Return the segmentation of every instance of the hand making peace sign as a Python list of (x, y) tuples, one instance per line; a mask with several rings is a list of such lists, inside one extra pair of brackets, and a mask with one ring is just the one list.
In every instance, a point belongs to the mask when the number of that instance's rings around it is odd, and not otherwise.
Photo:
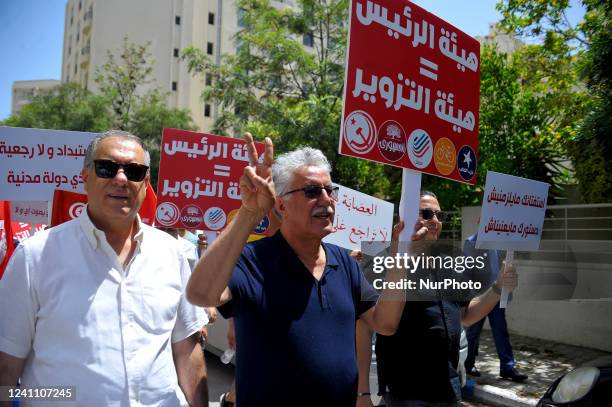
[(244, 168), (244, 172), (240, 179), (240, 186), (243, 208), (261, 218), (267, 214), (274, 205), (276, 195), (272, 178), (273, 148), (273, 144), (270, 138), (265, 137), (265, 149), (263, 159), (261, 163), (258, 162), (259, 158), (252, 135), (248, 132), (243, 135), (247, 145), (249, 160), (249, 164)]

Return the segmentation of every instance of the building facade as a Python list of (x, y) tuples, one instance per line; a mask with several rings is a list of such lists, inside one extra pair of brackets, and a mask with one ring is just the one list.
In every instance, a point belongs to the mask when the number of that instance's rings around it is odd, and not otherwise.
[(57, 80), (28, 80), (26, 81), (14, 81), (12, 87), (12, 102), (11, 115), (18, 115), (23, 106), (31, 102), (32, 98), (41, 92), (49, 90), (61, 83)]
[(189, 109), (196, 125), (202, 130), (208, 130), (212, 125), (216, 109), (212, 104), (203, 102), (200, 97), (207, 79), (192, 76), (187, 70), (186, 63), (180, 60), (180, 51), (186, 47), (193, 46), (200, 48), (218, 63), (223, 54), (235, 52), (234, 35), (238, 29), (238, 13), (233, 0), (68, 0), (66, 5), (62, 73), (62, 82), (75, 82), (95, 92), (97, 88), (95, 81), (96, 68), (107, 62), (107, 52), (116, 53), (121, 47), (125, 36), (132, 43), (143, 45), (148, 43), (153, 65), (153, 82), (146, 86), (159, 88), (169, 93), (168, 106)]

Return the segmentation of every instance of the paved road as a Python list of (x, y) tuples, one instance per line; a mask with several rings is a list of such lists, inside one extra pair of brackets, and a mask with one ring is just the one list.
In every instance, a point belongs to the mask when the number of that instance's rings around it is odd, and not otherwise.
[(230, 386), (234, 376), (234, 367), (232, 364), (226, 365), (222, 364), (218, 357), (209, 352), (205, 352), (205, 357), (208, 374), (208, 385), (209, 391), (210, 407), (219, 407), (219, 399), (222, 393), (226, 392), (229, 387)]
[[(219, 397), (229, 388), (234, 376), (234, 368), (233, 364), (225, 365), (221, 363), (218, 357), (209, 352), (206, 352), (205, 357), (208, 370), (208, 381), (210, 401), (209, 407), (219, 407)], [(485, 407), (485, 404), (472, 402), (464, 402), (462, 406), (469, 407)]]

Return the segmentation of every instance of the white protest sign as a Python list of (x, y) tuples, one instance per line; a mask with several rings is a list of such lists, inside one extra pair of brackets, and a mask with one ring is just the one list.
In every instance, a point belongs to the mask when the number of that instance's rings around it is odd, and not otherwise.
[(44, 201), (11, 201), (11, 217), (12, 221), (33, 224), (49, 224), (49, 213), (48, 202)]
[[(340, 185), (338, 200), (335, 207), (334, 232), (324, 238), (324, 242), (334, 244), (352, 250), (362, 250), (362, 243), (381, 242), (389, 242), (391, 238), (394, 204), (385, 201)], [(364, 244), (363, 252), (369, 252)]]
[(0, 127), (0, 200), (19, 201), (48, 201), (52, 199), (54, 190), (59, 189), (82, 193), (84, 192), (80, 174), (87, 146), (97, 133), (6, 127)]
[[(411, 241), (412, 234), (414, 233), (414, 227), (419, 217), (420, 196), (421, 184), (421, 173), (403, 168), (402, 181), (402, 185), (400, 207), (400, 217), (404, 222), (404, 228), (400, 234), (399, 241), (404, 243)], [(405, 252), (407, 248), (402, 246), (400, 251)]]
[[(515, 250), (526, 251), (538, 250), (541, 237), (546, 208), (549, 184), (524, 178), (488, 171), (480, 218), (476, 248), (491, 249), (506, 249), (506, 265), (512, 265)], [(509, 294), (506, 287), (502, 287), (500, 302), (500, 308), (506, 308)]]
[(549, 184), (524, 178), (488, 171), (476, 245), (477, 248), (528, 251), (538, 250), (540, 241), (546, 208)]

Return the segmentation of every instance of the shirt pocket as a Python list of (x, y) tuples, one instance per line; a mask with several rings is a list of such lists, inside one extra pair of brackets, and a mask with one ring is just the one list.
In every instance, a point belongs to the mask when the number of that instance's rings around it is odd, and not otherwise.
[(153, 286), (147, 285), (142, 286), (141, 297), (141, 315), (143, 328), (151, 333), (160, 334), (172, 331), (174, 327), (181, 295), (181, 290), (179, 286), (175, 286), (171, 284)]

